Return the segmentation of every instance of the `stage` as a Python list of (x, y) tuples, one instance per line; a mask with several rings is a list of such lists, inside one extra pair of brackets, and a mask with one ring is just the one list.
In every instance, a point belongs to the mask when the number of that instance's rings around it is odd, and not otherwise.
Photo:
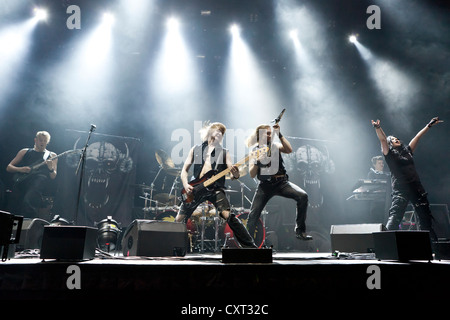
[[(450, 260), (434, 259), (430, 261), (381, 261), (371, 254), (272, 252), (272, 263), (223, 263), (222, 253), (188, 254), (182, 257), (124, 257), (120, 254), (114, 254), (97, 251), (95, 258), (83, 261), (70, 261), (42, 260), (36, 251), (24, 251), (13, 258), (0, 263), (0, 299), (15, 301), (49, 300), (70, 301), (95, 301), (102, 304), (108, 301), (123, 301), (122, 307), (129, 307), (131, 303), (149, 303), (153, 306), (164, 307), (170, 315), (179, 315), (182, 311), (197, 312), (193, 307), (212, 306), (224, 313), (231, 312), (229, 305), (252, 305), (266, 311), (270, 309), (272, 315), (288, 311), (295, 311), (298, 304), (306, 301), (320, 304), (361, 302), (368, 305), (382, 304), (392, 298), (397, 302), (411, 302), (424, 299), (430, 302), (443, 301), (450, 299)], [(244, 250), (272, 250), (268, 249), (239, 249)], [(260, 308), (266, 305), (268, 309)]]

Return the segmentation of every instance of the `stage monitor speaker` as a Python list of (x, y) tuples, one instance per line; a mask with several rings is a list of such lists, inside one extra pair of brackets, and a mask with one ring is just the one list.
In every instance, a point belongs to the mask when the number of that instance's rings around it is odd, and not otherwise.
[(27, 249), (40, 249), (41, 247), (43, 234), (44, 230), (44, 226), (49, 225), (49, 222), (42, 219), (35, 218), (35, 219), (23, 219), (22, 231), (19, 243), (16, 247), (16, 251), (21, 251)]
[(432, 252), (429, 231), (385, 231), (383, 232), (374, 232), (373, 236), (375, 247), (375, 254), (377, 259), (384, 260), (396, 260), (400, 261), (423, 260), (432, 260)]
[(331, 251), (366, 253), (374, 252), (373, 232), (383, 231), (386, 228), (381, 224), (347, 224), (343, 225), (332, 225), (330, 233), (331, 247)]
[(435, 258), (439, 260), (449, 260), (450, 258), (450, 241), (436, 241), (438, 242), (433, 242), (433, 244), (432, 248), (435, 254)]
[(182, 223), (154, 220), (136, 219), (128, 227), (123, 236), (122, 243), (123, 256), (145, 256), (149, 257), (172, 256), (185, 256), (188, 246), (188, 239), (186, 225)]
[(81, 226), (57, 226), (49, 225), (44, 227), (44, 231), (40, 253), (40, 259), (73, 260), (78, 261), (85, 260), (89, 260), (94, 258), (95, 254), (97, 234), (97, 228)]
[(23, 222), (23, 217), (14, 215), (4, 211), (0, 211), (0, 254), (2, 261), (4, 261), (13, 257), (14, 257), (14, 253), (16, 244), (19, 243), (20, 239)]
[(450, 219), (449, 212), (447, 204), (431, 204), (430, 209), (433, 217), (432, 226), (434, 231), (439, 239), (450, 239)]

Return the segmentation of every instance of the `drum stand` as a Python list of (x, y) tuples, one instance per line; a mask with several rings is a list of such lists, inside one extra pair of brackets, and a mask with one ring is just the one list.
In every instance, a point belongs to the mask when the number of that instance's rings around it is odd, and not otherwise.
[[(200, 252), (204, 253), (205, 251), (205, 225), (207, 217), (206, 216), (206, 211), (208, 207), (206, 205), (202, 210), (201, 225), (200, 246)], [(214, 252), (218, 252), (219, 231), (219, 222), (220, 218), (218, 212), (216, 212), (214, 218), (214, 227), (215, 231), (214, 242)]]
[(244, 199), (248, 201), (250, 204), (250, 206), (252, 202), (245, 196), (244, 191), (244, 186), (247, 190), (251, 191), (251, 189), (238, 179), (236, 180), (238, 180), (240, 184), (241, 194), (241, 206), (243, 209), (245, 208), (244, 203)]
[(173, 183), (169, 194), (169, 199), (172, 194), (173, 191), (174, 193), (174, 204), (173, 204), (175, 208), (177, 205), (177, 185), (179, 184), (178, 177), (177, 175), (176, 178), (175, 178)]
[[(155, 182), (163, 168), (161, 165), (155, 177), (149, 187), (150, 193), (145, 192), (143, 193), (144, 197), (140, 196), (140, 198), (144, 199), (144, 207), (143, 209), (144, 213), (144, 217), (142, 218), (147, 219), (147, 214), (148, 212), (153, 211), (151, 207), (153, 202), (157, 203), (156, 204), (155, 211), (155, 216), (157, 215), (158, 203), (158, 201), (154, 201), (153, 198), (153, 193)], [(149, 198), (146, 196), (150, 196)]]

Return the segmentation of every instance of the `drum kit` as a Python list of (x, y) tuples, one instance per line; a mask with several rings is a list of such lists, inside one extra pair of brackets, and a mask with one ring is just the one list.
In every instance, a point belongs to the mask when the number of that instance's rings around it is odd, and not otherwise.
[[(141, 194), (139, 198), (144, 200), (144, 206), (142, 209), (144, 219), (158, 220), (165, 221), (174, 222), (180, 206), (179, 192), (181, 169), (176, 168), (171, 158), (162, 150), (156, 150), (155, 155), (159, 168), (155, 177), (150, 185), (142, 184), (132, 185), (141, 190)], [(216, 209), (211, 202), (205, 201), (198, 206), (186, 223), (188, 234), (190, 249), (191, 252), (204, 252), (211, 251), (215, 252), (219, 251), (221, 247), (239, 247), (238, 243), (234, 238), (233, 232), (229, 227), (225, 220), (220, 217)], [(245, 189), (251, 191), (251, 189), (238, 179), (240, 186), (240, 190), (234, 190), (227, 187), (224, 191), (228, 196), (232, 193), (240, 193), (241, 197), (241, 207), (231, 207), (232, 212), (246, 225), (250, 210), (244, 207), (245, 201), (251, 204), (251, 200), (243, 193)], [(154, 194), (155, 190), (155, 182), (161, 173), (175, 178), (168, 193), (162, 193)], [(263, 210), (262, 219), (258, 221), (254, 236), (255, 242), (258, 247), (263, 247), (265, 240), (265, 220), (267, 212)], [(241, 166), (239, 169), (241, 177), (245, 176), (248, 172), (247, 166)]]

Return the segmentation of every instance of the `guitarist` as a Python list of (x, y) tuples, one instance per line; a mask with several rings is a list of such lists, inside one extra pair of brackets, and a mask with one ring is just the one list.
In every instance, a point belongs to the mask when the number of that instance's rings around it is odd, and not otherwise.
[[(302, 189), (288, 180), (281, 153), (292, 153), (292, 148), (289, 142), (280, 132), (280, 128), (278, 124), (273, 125), (273, 132), (270, 125), (263, 124), (257, 127), (255, 131), (247, 140), (247, 146), (250, 147), (260, 148), (264, 146), (269, 146), (269, 154), (262, 153), (256, 158), (250, 159), (249, 168), (249, 173), (252, 178), (256, 177), (260, 180), (253, 199), (247, 225), (250, 235), (254, 234), (257, 222), (267, 202), (274, 196), (279, 196), (292, 199), (297, 202), (297, 206), (296, 225), (295, 230), (297, 238), (303, 240), (312, 240), (311, 236), (306, 234), (306, 227), (305, 223), (307, 214), (308, 200), (308, 194)], [(278, 136), (281, 143), (274, 143), (272, 138), (273, 134)]]
[[(9, 208), (28, 218), (38, 218), (38, 210), (44, 206), (42, 197), (48, 186), (49, 179), (55, 179), (57, 174), (57, 159), (51, 160), (47, 160), (57, 155), (46, 149), (51, 137), (49, 133), (45, 131), (38, 131), (34, 139), (34, 148), (22, 148), (6, 168), (7, 172), (25, 174), (29, 176), (13, 186), (13, 200)], [(44, 164), (33, 172), (31, 166), (45, 162), (45, 166)]]
[[(229, 168), (233, 178), (239, 178), (239, 171), (237, 167), (233, 166), (229, 152), (225, 149), (221, 145), (226, 128), (222, 123), (214, 122), (205, 128), (202, 135), (203, 144), (194, 146), (190, 151), (181, 171), (181, 179), (184, 189), (187, 194), (192, 194), (194, 187), (188, 183), (188, 171), (193, 164), (193, 171), (194, 179), (201, 179), (204, 175), (212, 170), (216, 170), (218, 173)], [(214, 184), (203, 198), (195, 204), (191, 206), (182, 203), (176, 218), (177, 222), (186, 221), (192, 214), (198, 205), (203, 202), (208, 200), (213, 204), (221, 217), (226, 220), (234, 235), (242, 247), (247, 247), (256, 248), (254, 241), (243, 224), (230, 210), (230, 205), (224, 191), (225, 183), (225, 176), (217, 180)]]

